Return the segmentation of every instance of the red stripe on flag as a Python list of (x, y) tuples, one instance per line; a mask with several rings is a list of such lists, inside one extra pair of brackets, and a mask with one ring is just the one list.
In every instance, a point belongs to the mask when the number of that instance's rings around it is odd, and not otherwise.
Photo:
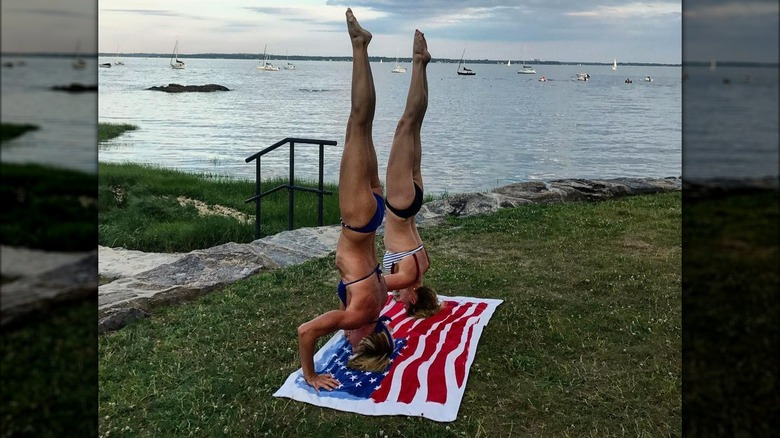
[[(384, 379), (379, 389), (372, 393), (371, 398), (377, 402), (385, 402), (392, 388), (395, 371), (400, 363), (406, 363), (398, 393), (398, 401), (410, 404), (421, 385), (417, 375), (421, 365), (433, 361), (427, 374), (428, 400), (444, 403), (447, 397), (447, 387), (444, 375), (447, 355), (459, 347), (465, 326), (471, 317), (479, 317), (487, 307), (484, 303), (459, 303), (452, 301), (445, 301), (442, 310), (433, 316), (417, 321), (406, 316), (400, 303), (395, 304), (401, 307), (402, 313), (394, 306), (383, 313), (394, 316), (390, 326), (394, 328), (393, 336), (397, 338), (407, 337), (406, 348), (395, 360), (388, 375)], [(470, 347), (471, 333), (468, 334), (463, 351), (456, 360), (456, 375), (461, 377), (458, 381), (460, 387), (465, 371), (465, 362)], [(436, 323), (440, 323), (435, 332), (428, 336), (421, 356), (407, 363), (418, 348), (421, 335), (426, 334)], [(439, 331), (449, 329), (436, 357), (431, 357), (440, 341)]]
[[(445, 371), (447, 356), (450, 352), (454, 351), (461, 345), (462, 335), (464, 329), (470, 318), (474, 317), (478, 318), (484, 311), (488, 307), (483, 303), (479, 303), (471, 314), (465, 317), (461, 317), (451, 325), (444, 341), (444, 344), (437, 357), (433, 358), (433, 362), (428, 371), (427, 382), (428, 388), (427, 401), (445, 404), (447, 397), (447, 384)], [(463, 351), (454, 363), (456, 378), (459, 387), (462, 386), (462, 381), (456, 377), (465, 374), (465, 367), (466, 363), (459, 360), (462, 357), (467, 357), (471, 347), (471, 337), (470, 333), (466, 340)], [(474, 307), (470, 302), (469, 308)]]

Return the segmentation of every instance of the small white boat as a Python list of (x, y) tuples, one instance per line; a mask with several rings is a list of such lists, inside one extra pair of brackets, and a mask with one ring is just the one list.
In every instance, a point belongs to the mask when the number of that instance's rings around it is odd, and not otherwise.
[(399, 64), (398, 57), (398, 53), (397, 51), (395, 66), (391, 71), (393, 73), (406, 73), (407, 71), (406, 67)]
[(281, 68), (275, 66), (268, 61), (267, 48), (267, 43), (264, 49), (264, 55), (262, 65), (257, 66), (257, 69), (263, 71), (279, 71), (280, 69)]
[(543, 82), (549, 81), (548, 80), (545, 76), (541, 76), (538, 80), (538, 81)]
[(86, 61), (82, 58), (80, 51), (80, 41), (78, 41), (76, 47), (75, 53), (76, 55), (76, 59), (72, 61), (72, 67), (77, 70), (83, 70), (85, 69), (87, 65)]
[(587, 81), (590, 79), (590, 75), (587, 73), (576, 73), (576, 79), (579, 81)]
[(615, 58), (613, 61), (612, 70), (615, 71), (617, 70), (617, 63)]
[(287, 70), (295, 70), (295, 65), (289, 62), (289, 54), (287, 54), (287, 64), (283, 67)]
[(465, 52), (465, 47), (464, 50), (458, 66), (457, 73), (458, 75), (471, 76), (475, 75), (476, 73), (472, 70), (466, 67), (465, 64), (464, 58)]
[(186, 64), (182, 61), (178, 59), (178, 39), (175, 44), (173, 53), (171, 58), (170, 63), (171, 68), (176, 69), (184, 69), (186, 68)]
[(114, 65), (118, 66), (122, 66), (126, 64), (121, 60), (119, 58), (119, 47), (117, 47), (117, 51), (115, 55), (116, 61), (115, 59)]
[(645, 76), (645, 81), (648, 82), (652, 82), (653, 80), (654, 79), (649, 76), (647, 76), (646, 78)]
[(531, 66), (525, 65), (523, 65), (521, 69), (516, 72), (519, 74), (536, 74), (536, 73), (535, 69)]

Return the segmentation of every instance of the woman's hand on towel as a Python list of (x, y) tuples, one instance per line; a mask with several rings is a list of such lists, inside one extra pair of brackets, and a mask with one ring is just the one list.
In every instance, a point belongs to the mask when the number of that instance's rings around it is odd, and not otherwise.
[(330, 391), (339, 387), (341, 383), (331, 374), (315, 374), (314, 376), (307, 378), (305, 376), (304, 380), (318, 392), (320, 388), (326, 389)]

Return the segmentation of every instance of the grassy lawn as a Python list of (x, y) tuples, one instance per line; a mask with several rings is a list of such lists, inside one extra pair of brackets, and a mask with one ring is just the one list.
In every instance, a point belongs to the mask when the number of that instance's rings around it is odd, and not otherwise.
[[(244, 201), (255, 194), (255, 181), (244, 181), (206, 175), (200, 175), (134, 164), (117, 164), (99, 163), (99, 237), (101, 245), (151, 252), (182, 252), (211, 247), (228, 242), (247, 243), (255, 240), (255, 205)], [(284, 189), (263, 198), (261, 226), (261, 236), (274, 234), (288, 229), (288, 194)], [(317, 226), (317, 195), (310, 193), (295, 193), (294, 227)], [(324, 196), (323, 223), (327, 225), (339, 223), (337, 186), (330, 184), (324, 188), (334, 194)], [(263, 191), (285, 184), (286, 180), (267, 180), (262, 183)], [(201, 214), (197, 205), (206, 206), (210, 214)], [(298, 184), (316, 188), (316, 182), (302, 182)]]
[(0, 204), (4, 207), (0, 211), (0, 240), (4, 245), (25, 247), (53, 251), (88, 251), (96, 248), (97, 240), (97, 225), (95, 221), (97, 213), (96, 190), (97, 175), (31, 164), (11, 164), (1, 163), (0, 168), (2, 179), (0, 186)]
[(778, 388), (778, 368), (775, 355), (780, 338), (777, 321), (780, 316), (780, 302), (777, 294), (780, 289), (780, 253), (777, 248), (780, 237), (780, 204), (777, 191), (730, 195), (703, 200), (686, 200), (684, 204), (684, 255), (683, 310), (685, 330), (683, 336), (685, 436), (774, 436), (780, 400)]
[[(28, 437), (97, 436), (97, 391), (96, 336), (97, 298), (73, 303), (60, 303), (20, 325), (2, 327), (2, 359), (0, 366), (2, 381), (2, 399), (1, 405), (2, 437)], [(2, 164), (0, 184), (0, 240), (3, 245), (26, 247), (49, 251), (93, 251), (97, 244), (97, 175), (31, 164)], [(17, 137), (31, 128), (27, 127), (11, 129), (2, 124), (3, 142), (12, 134)], [(3, 283), (13, 279), (2, 278)]]
[(482, 336), (457, 421), (448, 424), (407, 417), (370, 417), (330, 410), (270, 396), (298, 366), (296, 326), (337, 304), (333, 289), (338, 277), (331, 257), (251, 277), (189, 304), (163, 309), (159, 314), (99, 338), (99, 425), (102, 436), (291, 436), (406, 436), (548, 436), (552, 437), (681, 436), (681, 193), (669, 193), (594, 203), (525, 206), (489, 215), (451, 220), (447, 225), (421, 231), (433, 262), (426, 281), (442, 294), (504, 299)]
[(2, 329), (2, 360), (0, 364), (0, 375), (2, 379), (2, 430), (0, 437), (86, 437), (97, 436), (98, 422), (96, 417), (97, 405), (97, 344), (96, 340), (97, 298), (77, 302), (58, 305), (56, 311), (48, 313), (28, 322), (22, 327), (7, 327)]

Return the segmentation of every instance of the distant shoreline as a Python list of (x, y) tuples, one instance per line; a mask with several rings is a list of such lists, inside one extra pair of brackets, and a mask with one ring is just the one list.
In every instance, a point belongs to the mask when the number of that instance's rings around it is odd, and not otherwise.
[[(179, 58), (196, 59), (238, 59), (257, 60), (260, 55), (253, 53), (201, 53), (197, 54), (178, 54)], [(331, 61), (348, 62), (352, 60), (350, 56), (325, 56), (277, 55), (269, 54), (269, 60), (280, 61)], [(611, 66), (612, 62), (565, 61), (543, 60), (531, 59), (533, 60), (511, 60), (517, 64), (551, 65)], [(681, 63), (621, 62), (619, 66), (646, 66), (669, 67), (709, 67), (711, 63), (710, 59), (705, 61), (689, 61)], [(169, 58), (171, 53), (106, 53), (100, 52), (96, 54), (83, 54), (82, 57), (148, 58)], [(718, 61), (718, 67), (739, 67), (776, 68), (780, 67), (780, 63), (736, 61)], [(43, 57), (72, 58), (76, 55), (69, 53), (29, 53), (9, 52), (0, 54), (4, 57)], [(467, 63), (480, 64), (505, 64), (507, 59), (466, 59)], [(370, 62), (395, 62), (396, 58), (392, 57), (369, 56)], [(431, 62), (452, 63), (457, 64), (461, 59), (445, 58), (434, 58)], [(399, 58), (398, 62), (411, 63), (411, 58)]]
[[(201, 53), (197, 54), (178, 54), (179, 58), (186, 59), (236, 59), (257, 60), (260, 56), (255, 53)], [(328, 61), (347, 62), (351, 61), (351, 56), (323, 56), (279, 55), (269, 54), (269, 60), (278, 61)], [(520, 64), (547, 65), (575, 65), (592, 66), (596, 65), (611, 66), (612, 62), (560, 61), (530, 59), (532, 60), (511, 60), (515, 63)], [(133, 58), (170, 58), (171, 53), (105, 53), (101, 52), (96, 54), (81, 54), (87, 58), (94, 57)], [(8, 52), (0, 54), (4, 57), (39, 57), (72, 58), (76, 55), (70, 53), (30, 53)], [(682, 67), (680, 63), (655, 63), (625, 62), (618, 65), (625, 66), (648, 66), (671, 67)], [(507, 59), (466, 59), (467, 63), (480, 64), (506, 64)], [(372, 62), (396, 62), (395, 57), (372, 56), (368, 59)], [(457, 64), (461, 59), (443, 58), (435, 58), (431, 62), (452, 63)], [(398, 58), (399, 62), (410, 63), (412, 58)], [(719, 62), (719, 66), (728, 66), (729, 62)], [(709, 61), (700, 63), (702, 65), (709, 65)]]

